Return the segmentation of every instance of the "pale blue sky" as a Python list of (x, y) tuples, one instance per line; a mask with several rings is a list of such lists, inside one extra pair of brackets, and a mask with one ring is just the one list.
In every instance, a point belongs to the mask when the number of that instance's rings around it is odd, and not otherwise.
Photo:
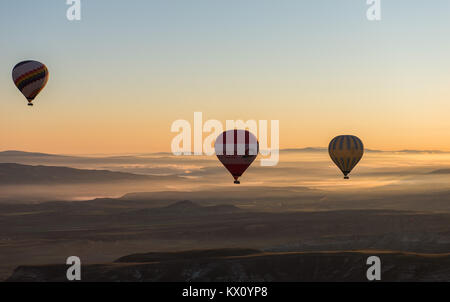
[[(136, 151), (167, 151), (171, 140), (170, 125), (177, 118), (192, 119), (193, 111), (203, 111), (207, 119), (280, 119), (282, 147), (323, 146), (333, 134), (353, 133), (365, 138), (366, 145), (380, 149), (405, 148), (450, 148), (450, 121), (447, 117), (450, 89), (450, 1), (382, 0), (382, 19), (379, 23), (366, 21), (366, 0), (157, 0), (82, 0), (82, 21), (67, 22), (65, 0), (5, 0), (0, 2), (0, 38), (1, 44), (0, 67), (0, 129), (15, 129), (0, 134), (0, 149), (30, 149), (38, 151), (76, 152)], [(34, 59), (44, 62), (50, 68), (50, 80), (45, 90), (39, 95), (33, 113), (26, 109), (24, 100), (12, 84), (10, 72), (15, 63), (25, 59)], [(153, 134), (143, 129), (159, 129)], [(303, 129), (315, 129), (303, 134)]]

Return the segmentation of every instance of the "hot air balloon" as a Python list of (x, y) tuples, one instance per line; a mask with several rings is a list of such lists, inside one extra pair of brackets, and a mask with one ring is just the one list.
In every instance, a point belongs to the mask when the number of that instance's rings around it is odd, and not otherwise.
[(29, 106), (34, 106), (32, 102), (40, 92), (45, 86), (48, 80), (49, 74), (47, 67), (43, 64), (36, 61), (29, 60), (18, 63), (13, 69), (12, 72), (12, 77), (14, 82), (16, 86), (27, 99)]
[(215, 142), (215, 151), (217, 156), (220, 161), (231, 174), (234, 178), (234, 184), (240, 184), (239, 178), (247, 169), (257, 157), (259, 150), (259, 144), (255, 136), (247, 130), (239, 130), (235, 129), (226, 131), (219, 135)]
[(351, 135), (342, 135), (336, 137), (332, 139), (329, 145), (329, 155), (333, 161), (344, 174), (344, 179), (349, 179), (348, 175), (351, 171), (357, 164), (363, 156), (364, 149), (362, 141), (358, 137)]

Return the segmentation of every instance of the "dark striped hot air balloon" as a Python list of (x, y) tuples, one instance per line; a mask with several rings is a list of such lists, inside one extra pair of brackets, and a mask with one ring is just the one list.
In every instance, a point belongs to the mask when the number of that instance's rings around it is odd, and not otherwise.
[(220, 161), (231, 174), (233, 176), (235, 185), (240, 183), (238, 179), (247, 169), (257, 157), (259, 150), (259, 144), (255, 136), (247, 130), (228, 130), (219, 135), (215, 143), (215, 151), (217, 156)]
[(333, 161), (344, 174), (344, 179), (349, 179), (348, 175), (357, 164), (363, 156), (364, 150), (363, 144), (361, 140), (357, 137), (352, 135), (342, 135), (336, 137), (332, 139), (329, 145), (329, 155)]
[(26, 98), (29, 106), (33, 106), (32, 102), (40, 92), (45, 86), (48, 80), (49, 74), (47, 67), (43, 64), (36, 61), (29, 60), (18, 63), (13, 69), (12, 72), (12, 77), (14, 82), (16, 86)]

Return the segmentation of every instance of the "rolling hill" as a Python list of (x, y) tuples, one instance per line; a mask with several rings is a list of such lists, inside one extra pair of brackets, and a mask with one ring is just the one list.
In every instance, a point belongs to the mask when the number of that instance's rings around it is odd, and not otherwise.
[[(340, 282), (344, 281), (355, 282), (362, 282), (367, 281), (366, 274), (367, 269), (366, 260), (371, 255), (378, 255), (382, 262), (381, 271), (381, 281), (448, 281), (450, 277), (450, 254), (436, 255), (395, 252), (371, 251), (302, 252), (280, 253), (269, 253), (256, 250), (235, 248), (231, 249), (199, 250), (175, 252), (140, 254), (123, 257), (113, 263), (84, 265), (82, 271), (82, 281), (87, 282), (202, 282), (296, 282)], [(67, 265), (43, 265), (39, 266), (19, 266), (6, 282), (41, 282), (45, 281), (60, 282), (66, 281)]]
[(65, 167), (49, 166), (36, 166), (11, 163), (0, 163), (0, 184), (26, 184), (75, 183), (107, 182), (111, 181), (140, 180), (148, 180), (153, 178), (148, 176), (129, 173), (117, 172), (106, 170), (93, 170), (77, 169)]

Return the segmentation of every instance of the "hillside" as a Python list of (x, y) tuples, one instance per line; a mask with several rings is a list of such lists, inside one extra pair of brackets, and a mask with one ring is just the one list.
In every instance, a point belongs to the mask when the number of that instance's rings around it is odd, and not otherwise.
[(137, 180), (147, 180), (152, 178), (148, 176), (121, 172), (115, 172), (107, 170), (91, 170), (77, 169), (65, 167), (49, 166), (36, 166), (11, 163), (0, 163), (0, 184), (26, 184), (75, 183), (106, 182), (110, 181)]
[[(378, 255), (382, 262), (382, 281), (448, 281), (450, 277), (450, 254), (438, 256), (434, 255), (392, 252), (362, 251), (272, 253), (266, 253), (255, 250), (243, 249), (219, 249), (217, 250), (202, 250), (151, 254), (132, 255), (120, 258), (116, 263), (84, 265), (82, 271), (82, 281), (89, 282), (97, 282), (101, 281), (112, 282), (116, 281), (129, 282), (202, 282), (206, 281), (251, 282), (267, 281), (272, 282), (307, 282), (311, 281), (326, 282), (336, 282), (345, 281), (362, 282), (367, 281), (366, 276), (367, 266), (365, 260), (372, 255)], [(19, 266), (7, 281), (13, 282), (30, 281), (48, 281), (61, 282), (66, 281), (66, 265), (43, 265), (41, 266)]]

